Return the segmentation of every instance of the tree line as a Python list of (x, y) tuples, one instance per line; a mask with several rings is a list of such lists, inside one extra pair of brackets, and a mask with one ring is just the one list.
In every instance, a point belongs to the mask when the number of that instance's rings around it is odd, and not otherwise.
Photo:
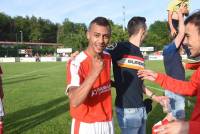
[[(0, 12), (0, 41), (10, 41), (19, 42), (22, 40), (26, 42), (35, 42), (56, 43), (60, 43), (64, 44), (64, 47), (69, 47), (73, 49), (74, 50), (80, 50), (84, 49), (87, 45), (87, 41), (85, 33), (86, 33), (87, 29), (87, 28), (86, 24), (82, 23), (75, 23), (69, 20), (70, 19), (65, 19), (63, 23), (62, 24), (56, 23), (54, 23), (47, 19), (44, 19), (40, 17), (38, 18), (34, 16), (29, 17), (29, 16), (24, 17), (20, 16), (12, 17), (4, 13)], [(154, 46), (155, 50), (159, 50), (163, 48), (163, 45), (167, 44), (170, 40), (166, 21), (157, 21), (155, 22), (149, 26), (146, 40), (144, 42), (144, 46)], [(127, 40), (128, 38), (127, 30), (124, 31), (122, 26), (114, 23), (112, 20), (109, 20), (112, 28), (112, 31), (111, 44), (115, 42)]]

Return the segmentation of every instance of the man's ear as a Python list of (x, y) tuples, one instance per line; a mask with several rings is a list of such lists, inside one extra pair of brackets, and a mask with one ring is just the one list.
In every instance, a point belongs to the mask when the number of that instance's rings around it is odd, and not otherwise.
[(142, 36), (144, 33), (144, 29), (140, 28), (138, 34)]

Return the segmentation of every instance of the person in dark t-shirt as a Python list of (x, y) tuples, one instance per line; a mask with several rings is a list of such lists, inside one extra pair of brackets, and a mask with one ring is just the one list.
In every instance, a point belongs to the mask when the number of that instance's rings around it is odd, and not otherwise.
[(116, 43), (106, 48), (106, 51), (111, 54), (112, 61), (113, 67), (114, 81), (115, 79), (116, 97), (115, 101), (116, 109), (116, 113), (118, 121), (122, 134), (146, 134), (146, 122), (147, 116), (145, 107), (143, 101), (143, 93), (144, 93), (151, 98), (157, 102), (161, 102), (165, 97), (161, 96), (157, 96), (145, 87), (142, 79), (138, 78), (137, 74), (138, 70), (144, 69), (144, 59), (142, 54), (140, 50), (140, 46), (145, 38), (146, 32), (146, 22), (145, 24), (146, 19), (143, 17), (134, 17), (129, 21), (128, 25), (129, 41)]

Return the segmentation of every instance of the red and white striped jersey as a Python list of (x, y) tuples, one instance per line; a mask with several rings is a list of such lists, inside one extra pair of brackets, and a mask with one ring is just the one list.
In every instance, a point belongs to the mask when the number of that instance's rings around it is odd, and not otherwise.
[[(104, 62), (104, 67), (102, 71), (97, 79), (93, 85), (91, 90), (88, 96), (84, 102), (82, 104), (75, 108), (75, 107), (70, 106), (70, 113), (72, 117), (79, 120), (83, 122), (97, 122), (108, 121), (112, 120), (112, 106), (110, 82), (110, 77), (111, 59), (110, 55), (105, 52), (101, 55)], [(68, 63), (67, 72), (67, 82), (68, 84), (67, 89), (72, 86), (80, 86), (88, 75), (91, 69), (91, 62), (92, 60), (90, 55), (85, 52), (81, 52), (80, 54), (76, 56), (76, 58)]]

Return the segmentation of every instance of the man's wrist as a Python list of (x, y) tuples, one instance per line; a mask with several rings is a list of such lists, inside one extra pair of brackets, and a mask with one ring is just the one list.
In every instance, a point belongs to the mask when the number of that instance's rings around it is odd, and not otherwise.
[(155, 93), (152, 93), (150, 96), (151, 100), (153, 97), (154, 95), (155, 97)]

